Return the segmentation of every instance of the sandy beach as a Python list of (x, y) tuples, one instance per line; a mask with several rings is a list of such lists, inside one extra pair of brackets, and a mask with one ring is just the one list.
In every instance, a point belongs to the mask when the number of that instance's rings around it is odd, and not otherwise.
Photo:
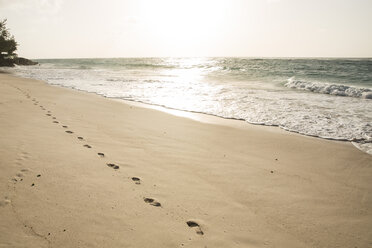
[(49, 85), (40, 81), (19, 78), (8, 74), (0, 73), (0, 247), (225, 247), (352, 247), (365, 248), (372, 247), (372, 156), (360, 151), (349, 143), (331, 141), (303, 136), (273, 128), (244, 124), (234, 125), (225, 120), (223, 124), (204, 123), (151, 109), (133, 106), (97, 95)]

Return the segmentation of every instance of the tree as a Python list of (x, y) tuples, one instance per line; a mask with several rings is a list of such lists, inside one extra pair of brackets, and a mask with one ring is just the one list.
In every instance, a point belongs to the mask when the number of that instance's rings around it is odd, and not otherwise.
[(3, 19), (5, 20), (0, 21), (0, 58), (4, 58), (6, 56), (8, 57), (16, 54), (14, 53), (17, 49), (18, 44), (17, 43), (15, 40), (13, 35), (10, 35), (9, 30), (6, 26), (7, 19)]
[(14, 36), (9, 33), (9, 29), (7, 27), (6, 29), (6, 24), (7, 20), (5, 19), (1, 21), (0, 22), (0, 66), (4, 66), (11, 67), (15, 65), (35, 65), (39, 63), (32, 61), (25, 58), (18, 57), (16, 53), (15, 52), (17, 49), (18, 43), (15, 41)]

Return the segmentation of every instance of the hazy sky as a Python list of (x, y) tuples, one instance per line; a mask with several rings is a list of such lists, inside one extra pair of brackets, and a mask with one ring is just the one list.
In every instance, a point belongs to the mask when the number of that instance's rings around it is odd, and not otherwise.
[(195, 56), (229, 56), (302, 57), (372, 57), (372, 0), (0, 0), (0, 19), (7, 18), (9, 27), (19, 44), (18, 55), (33, 58), (111, 57)]

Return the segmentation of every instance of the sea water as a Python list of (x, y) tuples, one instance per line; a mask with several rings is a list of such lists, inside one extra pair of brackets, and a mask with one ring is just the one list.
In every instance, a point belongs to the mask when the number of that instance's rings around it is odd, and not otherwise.
[(372, 59), (325, 59), (263, 58), (111, 58), (109, 59), (50, 59), (36, 60), (41, 64), (36, 66), (18, 66), (10, 70), (21, 76), (43, 80), (48, 83), (99, 94), (111, 98), (117, 98), (167, 107), (180, 110), (198, 112), (226, 118), (238, 119), (255, 124), (277, 126), (286, 130), (306, 135), (335, 140), (351, 141), (358, 148), (372, 155)]

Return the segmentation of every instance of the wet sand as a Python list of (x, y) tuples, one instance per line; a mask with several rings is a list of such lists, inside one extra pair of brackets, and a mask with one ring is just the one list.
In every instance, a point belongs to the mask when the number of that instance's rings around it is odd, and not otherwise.
[(348, 143), (329, 141), (248, 124), (230, 125), (228, 120), (218, 124), (204, 123), (155, 110), (126, 104), (96, 95), (48, 85), (43, 82), (0, 73), (0, 247), (359, 247), (372, 247), (372, 156), (358, 150)]

